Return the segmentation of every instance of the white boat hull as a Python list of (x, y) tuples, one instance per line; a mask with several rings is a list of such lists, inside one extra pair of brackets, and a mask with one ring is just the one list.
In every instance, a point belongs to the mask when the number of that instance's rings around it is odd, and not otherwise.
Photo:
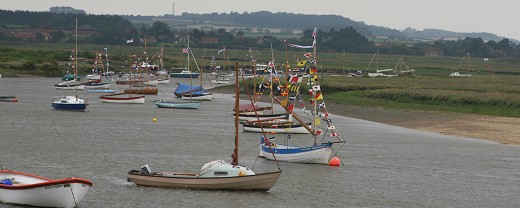
[[(291, 162), (298, 163), (307, 163), (328, 164), (330, 157), (332, 153), (332, 149), (331, 144), (320, 145), (314, 146), (292, 146), (288, 145), (276, 144), (276, 146), (271, 146), (277, 161)], [(263, 142), (260, 147), (260, 151), (259, 156), (269, 160), (274, 160), (273, 154), (271, 152), (268, 146)]]
[(170, 80), (168, 79), (160, 79), (162, 80), (157, 80), (157, 84), (168, 84)]
[(71, 90), (83, 90), (85, 89), (85, 85), (71, 86), (63, 86), (59, 85), (61, 86), (55, 86), (57, 90), (58, 89)]
[(69, 178), (57, 180), (52, 180), (37, 176), (16, 172), (10, 172), (9, 170), (0, 171), (0, 178), (7, 178), (16, 180), (17, 184), (8, 185), (0, 184), (0, 201), (6, 203), (28, 205), (46, 207), (58, 207), (71, 208), (76, 206), (86, 195), (92, 184), (91, 182), (83, 179), (73, 178)]
[(212, 94), (205, 94), (207, 95), (195, 96), (190, 97), (188, 96), (184, 96), (183, 94), (182, 99), (185, 100), (190, 100), (207, 101), (211, 101), (213, 99)]
[(88, 85), (84, 85), (84, 88), (87, 89), (108, 89), (110, 88), (110, 84), (108, 83), (104, 84), (100, 84)]

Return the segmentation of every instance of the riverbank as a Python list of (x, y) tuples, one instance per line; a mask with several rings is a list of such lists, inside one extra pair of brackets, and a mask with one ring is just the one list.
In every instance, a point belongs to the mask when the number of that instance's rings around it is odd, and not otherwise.
[[(389, 109), (378, 107), (369, 107), (327, 103), (327, 108), (329, 112), (337, 115), (365, 120), (397, 126), (439, 133), (444, 135), (448, 135), (488, 140), (498, 142), (503, 144), (520, 145), (520, 118), (490, 116), (445, 112), (420, 111)], [(213, 88), (214, 92), (225, 93), (231, 93), (228, 88)]]
[(439, 112), (410, 111), (391, 109), (387, 109), (375, 107), (366, 107), (326, 103), (328, 110), (332, 113), (338, 115), (366, 120), (409, 128), (435, 132), (446, 135), (483, 139), (498, 142), (504, 144), (520, 145), (520, 118), (499, 117), (467, 114)]

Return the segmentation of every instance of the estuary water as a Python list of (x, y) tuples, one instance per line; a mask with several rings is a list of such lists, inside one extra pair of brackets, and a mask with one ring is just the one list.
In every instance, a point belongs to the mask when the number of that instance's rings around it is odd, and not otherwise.
[[(0, 96), (15, 95), (20, 102), (0, 102), (0, 164), (12, 170), (31, 173), (50, 178), (79, 177), (93, 181), (93, 187), (78, 207), (320, 207), (518, 207), (520, 203), (520, 147), (476, 139), (448, 136), (333, 115), (336, 127), (346, 141), (345, 146), (334, 146), (344, 165), (336, 167), (321, 165), (279, 163), (283, 173), (276, 185), (268, 193), (215, 191), (204, 191), (139, 187), (126, 180), (127, 172), (147, 164), (155, 171), (196, 172), (207, 161), (218, 159), (229, 160), (233, 150), (234, 128), (232, 109), (234, 102), (232, 95), (216, 94), (214, 101), (202, 103), (200, 110), (159, 109), (151, 101), (158, 99), (173, 99), (174, 82), (188, 82), (183, 80), (174, 80), (168, 85), (159, 85), (159, 95), (148, 96), (145, 104), (122, 104), (100, 103), (99, 94), (83, 92), (79, 94), (90, 102), (87, 112), (54, 111), (51, 107), (52, 96), (73, 95), (73, 91), (55, 89), (52, 85), (59, 82), (59, 78), (0, 78)], [(260, 173), (278, 169), (274, 162), (257, 158), (259, 135), (240, 131), (240, 162)], [(312, 143), (297, 136), (290, 139), (296, 143), (307, 144)], [(21, 207), (14, 205), (0, 204), (0, 207)]]

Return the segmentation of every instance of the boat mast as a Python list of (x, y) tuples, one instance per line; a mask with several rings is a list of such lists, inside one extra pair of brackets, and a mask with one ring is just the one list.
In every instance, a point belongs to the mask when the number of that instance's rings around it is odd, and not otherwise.
[(76, 86), (75, 95), (77, 101), (78, 97), (78, 86), (79, 82), (75, 79), (77, 79), (77, 70), (78, 66), (77, 61), (77, 50), (78, 46), (77, 41), (78, 36), (77, 29), (77, 16), (75, 19), (75, 48), (74, 69), (74, 82)]
[(239, 133), (238, 131), (239, 127), (239, 85), (238, 66), (238, 62), (236, 62), (235, 77), (236, 88), (235, 89), (235, 136), (235, 146), (234, 151), (231, 156), (232, 158), (232, 165), (238, 165), (238, 149), (239, 141), (238, 143)]
[[(272, 57), (270, 66), (271, 65), (272, 65), (270, 75), (270, 94), (273, 94), (273, 89), (274, 81), (273, 72), (275, 71), (276, 67), (274, 61), (274, 54), (271, 40), (270, 42), (271, 53)], [(272, 96), (271, 97), (271, 114), (274, 114), (274, 100)]]
[(190, 69), (190, 63), (189, 61), (190, 57), (189, 57), (191, 49), (190, 50), (189, 42), (190, 44), (189, 38), (189, 34), (187, 37), (188, 42), (187, 45), (188, 50), (187, 57), (187, 67), (186, 67), (188, 72), (190, 73), (190, 81), (189, 79), (190, 87), (190, 95), (191, 93), (190, 100), (194, 99), (193, 98), (192, 85), (192, 78), (193, 74), (191, 70)]

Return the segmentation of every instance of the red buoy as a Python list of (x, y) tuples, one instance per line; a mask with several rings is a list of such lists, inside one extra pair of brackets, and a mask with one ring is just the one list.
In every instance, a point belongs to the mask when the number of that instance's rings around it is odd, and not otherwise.
[(338, 157), (334, 157), (330, 159), (329, 164), (331, 166), (339, 166), (341, 162), (339, 158)]

